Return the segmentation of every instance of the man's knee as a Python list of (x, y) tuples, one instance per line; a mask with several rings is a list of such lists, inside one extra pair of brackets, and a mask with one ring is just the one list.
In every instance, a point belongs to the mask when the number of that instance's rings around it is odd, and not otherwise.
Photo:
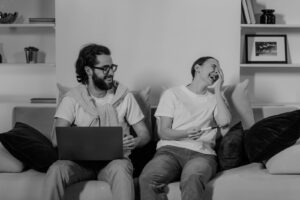
[(66, 174), (64, 173), (62, 173), (70, 170), (72, 161), (64, 160), (59, 160), (57, 161), (50, 166), (47, 172), (47, 176), (58, 176), (56, 175), (63, 176), (61, 175)]

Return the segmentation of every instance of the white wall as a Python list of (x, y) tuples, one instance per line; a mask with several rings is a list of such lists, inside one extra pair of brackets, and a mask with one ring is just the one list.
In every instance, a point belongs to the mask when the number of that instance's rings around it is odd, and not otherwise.
[(240, 19), (240, 0), (233, 0), (227, 1), (211, 0), (128, 0), (56, 0), (56, 45), (57, 81), (65, 85), (72, 86), (76, 84), (74, 65), (79, 51), (83, 44), (94, 42), (106, 45), (111, 49), (114, 62), (120, 65), (115, 78), (132, 88), (137, 82), (145, 84), (160, 81), (171, 82), (175, 84), (187, 83), (191, 80), (190, 69), (193, 62), (199, 57), (208, 55), (216, 57), (220, 62), (226, 77), (225, 83), (236, 83), (239, 79), (239, 59), (240, 31), (239, 27)]

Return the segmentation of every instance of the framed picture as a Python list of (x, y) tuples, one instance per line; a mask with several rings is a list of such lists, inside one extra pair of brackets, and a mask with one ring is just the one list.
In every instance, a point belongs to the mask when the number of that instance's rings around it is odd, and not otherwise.
[(287, 63), (287, 39), (286, 35), (245, 35), (246, 59), (246, 63)]

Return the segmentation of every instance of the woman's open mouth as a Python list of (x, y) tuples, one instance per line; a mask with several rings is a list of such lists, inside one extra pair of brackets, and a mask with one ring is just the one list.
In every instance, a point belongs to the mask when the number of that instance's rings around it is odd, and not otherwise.
[(209, 78), (214, 82), (218, 80), (219, 76), (216, 72), (212, 72), (210, 73), (209, 74)]

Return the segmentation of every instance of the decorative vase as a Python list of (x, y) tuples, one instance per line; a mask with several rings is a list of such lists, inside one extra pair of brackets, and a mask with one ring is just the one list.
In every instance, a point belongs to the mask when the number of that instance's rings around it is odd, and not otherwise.
[(273, 9), (264, 9), (260, 10), (264, 13), (260, 16), (260, 24), (275, 24), (276, 20), (274, 13), (275, 10)]
[(31, 47), (31, 46), (29, 47), (25, 47), (24, 49), (25, 51), (26, 63), (37, 63), (38, 49), (39, 51), (39, 49), (35, 47)]

